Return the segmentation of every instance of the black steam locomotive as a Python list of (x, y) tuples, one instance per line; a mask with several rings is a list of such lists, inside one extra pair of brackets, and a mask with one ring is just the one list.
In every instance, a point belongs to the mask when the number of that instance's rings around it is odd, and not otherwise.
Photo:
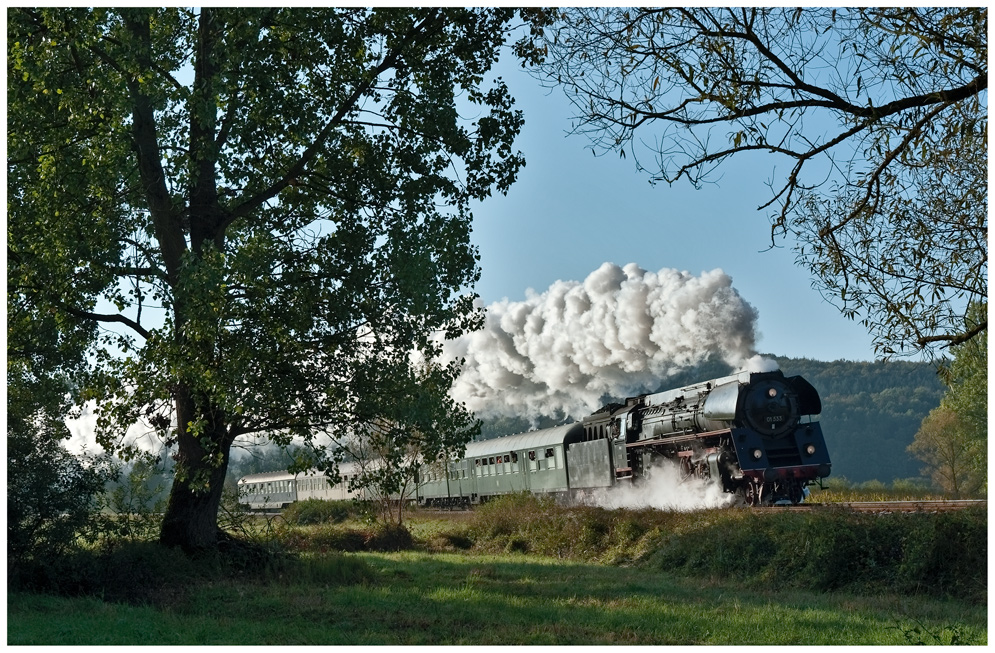
[(684, 478), (717, 479), (725, 492), (738, 494), (748, 506), (802, 501), (806, 486), (830, 474), (831, 463), (818, 419), (822, 403), (816, 390), (800, 376), (786, 377), (780, 372), (741, 373), (673, 390), (629, 398), (622, 404), (610, 404), (574, 424), (468, 444), (463, 458), (444, 464), (427, 464), (422, 468), (416, 492), (419, 504), (452, 506), (478, 503), (496, 495), (523, 491), (571, 496), (623, 484), (639, 485), (662, 459), (678, 464)]

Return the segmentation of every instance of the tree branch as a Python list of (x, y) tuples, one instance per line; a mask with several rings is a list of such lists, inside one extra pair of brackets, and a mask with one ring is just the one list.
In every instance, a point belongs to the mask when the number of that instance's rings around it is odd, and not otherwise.
[(150, 332), (143, 327), (137, 322), (119, 314), (99, 314), (81, 310), (60, 302), (59, 305), (67, 312), (71, 315), (77, 318), (91, 320), (106, 323), (120, 323), (129, 327), (146, 340), (149, 338)]
[(987, 330), (987, 319), (979, 324), (965, 332), (960, 334), (949, 334), (920, 337), (917, 341), (921, 348), (929, 344), (934, 343), (945, 342), (945, 347), (953, 346), (965, 343), (981, 333)]
[(396, 66), (402, 53), (419, 35), (430, 36), (443, 26), (443, 21), (438, 11), (434, 10), (431, 14), (415, 25), (385, 57), (378, 66), (369, 72), (366, 80), (361, 82), (341, 105), (312, 143), (277, 182), (241, 202), (231, 210), (222, 228), (225, 228), (237, 219), (253, 212), (296, 180), (318, 155), (326, 140), (358, 101), (375, 83), (381, 74)]

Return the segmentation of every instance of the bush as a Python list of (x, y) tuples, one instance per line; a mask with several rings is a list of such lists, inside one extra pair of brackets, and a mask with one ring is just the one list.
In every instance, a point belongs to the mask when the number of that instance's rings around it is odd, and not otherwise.
[(612, 562), (628, 561), (637, 558), (645, 540), (650, 532), (671, 521), (674, 517), (669, 513), (652, 510), (610, 510), (589, 506), (567, 507), (557, 504), (552, 498), (522, 494), (511, 494), (493, 500), (476, 509), (466, 535), (474, 540), (477, 547), (487, 550), (526, 553)]
[(731, 577), (750, 582), (822, 590), (842, 590), (873, 593), (882, 592), (921, 593), (978, 601), (987, 600), (987, 515), (982, 509), (939, 514), (917, 513), (878, 515), (833, 511), (763, 514), (733, 511), (683, 532), (662, 535), (651, 556), (651, 564), (660, 569), (686, 574)]
[(358, 530), (324, 526), (319, 527), (297, 528), (282, 527), (277, 529), (275, 535), (279, 543), (289, 551), (302, 552), (322, 553), (332, 551), (341, 551), (352, 552), (365, 550), (369, 534)]
[(348, 518), (353, 507), (352, 501), (330, 501), (312, 498), (293, 503), (283, 511), (283, 517), (288, 523), (298, 525), (310, 525), (334, 523), (339, 523)]
[(106, 601), (143, 605), (160, 605), (175, 604), (193, 587), (208, 582), (222, 582), (236, 577), (247, 580), (335, 584), (363, 583), (372, 580), (375, 574), (364, 561), (338, 555), (300, 556), (276, 546), (226, 539), (218, 551), (190, 557), (177, 548), (164, 547), (155, 542), (139, 542), (122, 539), (96, 550), (79, 550), (43, 565), (35, 562), (26, 566), (18, 589), (67, 596), (96, 596)]
[(987, 514), (984, 508), (937, 514), (925, 513), (869, 514), (839, 510), (764, 512), (741, 509), (721, 509), (684, 513), (653, 510), (608, 510), (590, 507), (563, 507), (548, 498), (511, 494), (488, 503), (476, 510), (464, 534), (478, 549), (497, 552), (518, 552), (603, 562), (648, 564), (665, 571), (686, 575), (737, 579), (754, 584), (833, 591), (921, 593), (984, 602), (987, 597)]
[(108, 457), (74, 456), (46, 434), (25, 431), (13, 432), (8, 429), (7, 492), (7, 544), (8, 580), (18, 583), (25, 567), (29, 565), (36, 569), (74, 551), (82, 538), (94, 539), (107, 525), (99, 513), (98, 499), (107, 481), (116, 477), (119, 471)]
[(182, 587), (185, 581), (195, 574), (193, 562), (179, 550), (164, 548), (156, 543), (146, 542), (127, 542), (122, 540), (118, 545), (105, 547), (101, 550), (80, 549), (47, 561), (33, 560), (24, 565), (19, 571), (17, 587), (23, 590), (67, 596), (98, 596), (106, 600), (140, 604), (157, 602), (167, 586)]
[(365, 545), (369, 550), (380, 551), (399, 551), (413, 548), (414, 541), (409, 530), (402, 525), (394, 524), (380, 524), (370, 533), (366, 539)]

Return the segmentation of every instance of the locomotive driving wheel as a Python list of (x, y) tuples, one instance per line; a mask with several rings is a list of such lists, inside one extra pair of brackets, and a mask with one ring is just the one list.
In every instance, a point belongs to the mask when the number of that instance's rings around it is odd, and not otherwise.
[(760, 489), (755, 481), (751, 479), (746, 479), (741, 487), (740, 492), (747, 506), (753, 507), (759, 505), (761, 494)]

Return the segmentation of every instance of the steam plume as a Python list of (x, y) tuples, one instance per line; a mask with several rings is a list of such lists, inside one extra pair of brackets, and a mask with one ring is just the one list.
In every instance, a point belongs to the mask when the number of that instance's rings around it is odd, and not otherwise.
[(487, 306), (485, 328), (448, 344), (449, 353), (466, 359), (464, 370), (452, 389), (452, 395), (481, 417), (515, 415), (529, 418), (562, 414), (579, 418), (600, 407), (604, 395), (620, 397), (655, 390), (663, 379), (712, 357), (722, 359), (738, 369), (746, 366), (754, 351), (756, 312), (731, 285), (731, 278), (719, 269), (696, 276), (669, 268), (649, 273), (632, 262), (623, 268), (607, 262), (582, 281), (557, 281), (540, 295), (530, 290), (525, 301), (513, 302), (506, 299)]
[(649, 474), (635, 486), (621, 485), (593, 490), (585, 499), (583, 503), (611, 509), (620, 508), (630, 508), (634, 509), (651, 508), (681, 512), (712, 508), (723, 508), (731, 506), (740, 501), (737, 495), (725, 493), (717, 480), (705, 480), (694, 477), (683, 479), (680, 470), (677, 465), (669, 461), (661, 461), (649, 470)]

